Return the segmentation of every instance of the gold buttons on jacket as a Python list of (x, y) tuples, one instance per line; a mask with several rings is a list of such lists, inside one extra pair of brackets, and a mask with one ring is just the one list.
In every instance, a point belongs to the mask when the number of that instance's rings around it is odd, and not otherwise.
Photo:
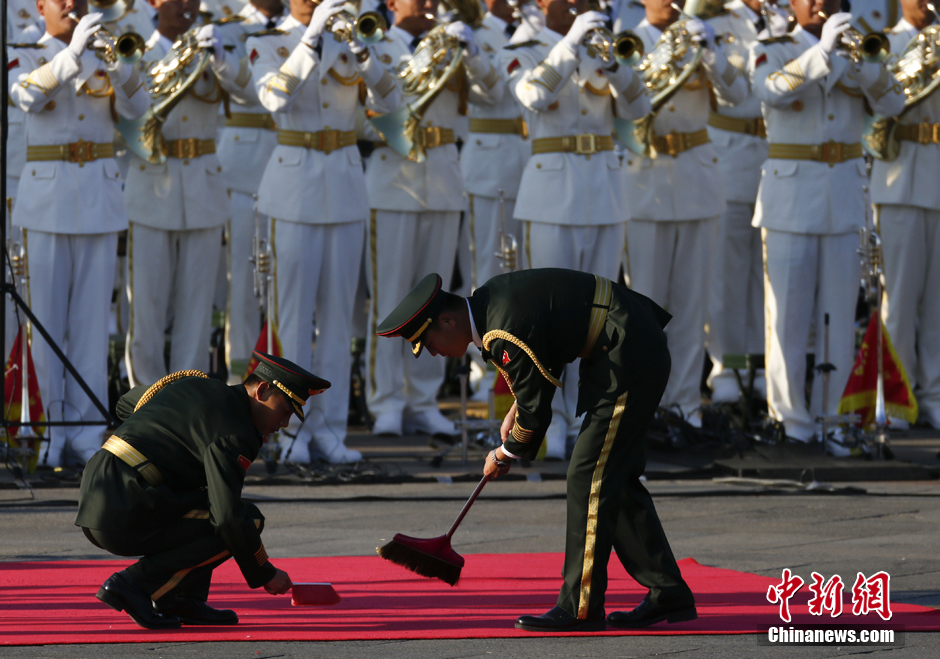
[(799, 112), (804, 108), (804, 105), (802, 101), (798, 100), (794, 100), (791, 105), (791, 107), (794, 111)]
[(322, 105), (323, 108), (327, 108), (329, 107), (329, 103), (328, 102), (324, 102)]
[(79, 114), (78, 116), (78, 120), (84, 120), (84, 116), (83, 114)]
[(321, 84), (324, 85), (326, 85), (328, 81), (327, 80), (326, 78), (322, 78), (321, 80)]
[(44, 110), (49, 111), (55, 110), (56, 104), (54, 100), (50, 100), (49, 102), (45, 104), (44, 109)]
[(188, 121), (188, 117), (185, 115), (184, 114), (181, 118), (182, 123), (183, 122), (187, 122)]
[(146, 166), (142, 164), (142, 165), (139, 166), (140, 170), (143, 171), (146, 169)]
[(834, 120), (834, 116), (833, 114), (829, 114), (828, 117), (829, 120)]
[(584, 109), (581, 110), (581, 114), (583, 115), (587, 115), (588, 111), (585, 107)]
[(536, 166), (536, 168), (540, 169), (542, 167), (541, 163), (537, 163)]
[(189, 164), (189, 160), (184, 160), (183, 163), (184, 167), (185, 166)]

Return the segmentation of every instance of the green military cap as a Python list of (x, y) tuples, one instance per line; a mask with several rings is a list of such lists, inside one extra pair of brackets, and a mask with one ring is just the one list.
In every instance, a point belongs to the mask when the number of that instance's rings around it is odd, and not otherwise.
[(282, 391), (290, 400), (296, 414), (302, 422), (305, 418), (303, 407), (309, 397), (320, 394), (331, 386), (330, 382), (307, 371), (286, 359), (255, 350), (252, 354), (257, 363), (256, 369), (252, 372), (263, 380), (272, 384)]
[(438, 274), (432, 273), (423, 278), (385, 319), (377, 328), (376, 332), (378, 336), (392, 337), (401, 336), (411, 343), (415, 357), (419, 357), (423, 347), (422, 335), (440, 311), (447, 296), (442, 289), (442, 279)]

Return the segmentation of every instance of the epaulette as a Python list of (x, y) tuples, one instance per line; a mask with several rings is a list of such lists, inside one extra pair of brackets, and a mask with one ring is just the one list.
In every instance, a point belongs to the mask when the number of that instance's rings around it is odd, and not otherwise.
[(247, 37), (257, 37), (275, 35), (284, 35), (288, 32), (275, 28), (263, 30), (247, 34)]
[(782, 35), (774, 37), (769, 37), (762, 39), (758, 39), (758, 42), (762, 44), (787, 43), (796, 43), (796, 39), (789, 35)]
[(527, 41), (508, 45), (503, 47), (506, 50), (514, 50), (519, 48), (536, 46), (537, 45), (547, 45), (537, 40), (529, 40)]
[(46, 44), (34, 43), (10, 43), (6, 46), (11, 49), (42, 49), (46, 48)]

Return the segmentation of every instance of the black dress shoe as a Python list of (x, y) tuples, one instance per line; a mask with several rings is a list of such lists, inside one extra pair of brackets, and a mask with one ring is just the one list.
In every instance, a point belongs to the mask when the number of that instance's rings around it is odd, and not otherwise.
[(602, 613), (600, 618), (580, 619), (571, 615), (556, 605), (544, 615), (527, 615), (519, 617), (515, 624), (516, 628), (528, 631), (544, 632), (559, 631), (578, 631), (582, 632), (593, 631), (605, 631), (607, 626)]
[(653, 603), (646, 598), (632, 611), (625, 612), (621, 611), (613, 612), (607, 617), (607, 623), (613, 627), (629, 629), (649, 626), (664, 620), (670, 623), (689, 621), (697, 618), (697, 613), (695, 605), (683, 605), (679, 606)]
[(231, 610), (222, 610), (213, 608), (203, 601), (191, 597), (181, 596), (175, 596), (154, 604), (154, 608), (161, 614), (178, 617), (183, 624), (190, 625), (234, 625), (238, 623), (237, 614)]
[(152, 600), (143, 589), (119, 573), (115, 573), (105, 582), (96, 594), (96, 598), (117, 611), (125, 611), (140, 627), (148, 629), (175, 629), (181, 626), (180, 618), (173, 616), (163, 615), (154, 610)]

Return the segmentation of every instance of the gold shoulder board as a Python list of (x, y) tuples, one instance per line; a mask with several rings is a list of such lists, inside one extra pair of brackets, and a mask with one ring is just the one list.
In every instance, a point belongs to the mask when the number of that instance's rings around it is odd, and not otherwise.
[(537, 40), (530, 40), (528, 41), (522, 42), (505, 46), (504, 45), (504, 49), (509, 50), (513, 50), (526, 47), (530, 47), (538, 45), (546, 45), (541, 42)]
[(46, 44), (32, 43), (7, 43), (8, 48), (13, 49), (42, 49), (46, 48)]
[(796, 40), (792, 36), (786, 35), (780, 35), (782, 36), (770, 37), (758, 40), (761, 44), (788, 43), (796, 43)]
[(284, 35), (288, 32), (275, 28), (260, 31), (247, 34), (248, 37), (257, 37), (275, 35)]

